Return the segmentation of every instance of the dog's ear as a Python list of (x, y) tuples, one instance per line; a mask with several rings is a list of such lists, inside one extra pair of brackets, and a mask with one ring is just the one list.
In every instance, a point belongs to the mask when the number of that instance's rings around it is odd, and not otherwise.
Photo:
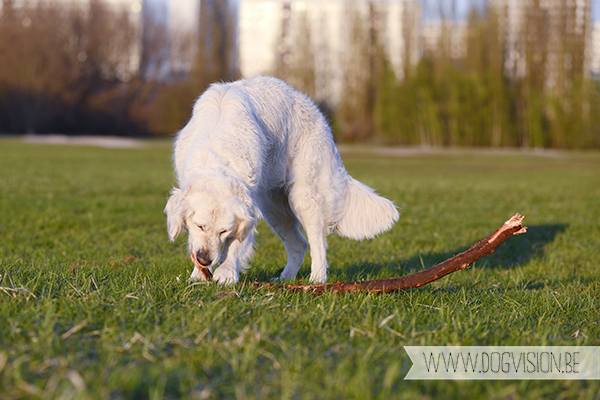
[(239, 201), (234, 208), (234, 212), (235, 216), (236, 226), (235, 230), (237, 239), (241, 242), (244, 241), (254, 228), (254, 224), (255, 218), (253, 218), (250, 207), (241, 201)]
[(246, 219), (236, 219), (237, 225), (236, 234), (237, 240), (241, 242), (244, 241), (251, 231), (252, 227), (250, 223), (251, 222)]
[(167, 224), (169, 237), (172, 242), (179, 234), (184, 224), (185, 205), (183, 203), (184, 194), (179, 188), (173, 188), (171, 191), (171, 195), (164, 210), (167, 215)]
[(258, 213), (258, 209), (252, 202), (249, 191), (245, 185), (235, 182), (232, 185), (232, 192), (237, 198), (237, 203), (234, 208), (234, 212), (236, 217), (236, 237), (241, 242), (247, 238), (254, 228)]

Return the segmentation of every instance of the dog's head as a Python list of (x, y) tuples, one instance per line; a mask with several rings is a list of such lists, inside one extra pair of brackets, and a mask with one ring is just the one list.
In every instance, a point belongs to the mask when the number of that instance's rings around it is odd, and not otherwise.
[(201, 265), (208, 267), (212, 270), (220, 260), (221, 250), (224, 243), (235, 240), (244, 241), (254, 228), (256, 220), (255, 213), (246, 187), (240, 183), (230, 180), (198, 178), (182, 189), (174, 188), (165, 208), (169, 237), (173, 241), (183, 229), (188, 232), (189, 248)]

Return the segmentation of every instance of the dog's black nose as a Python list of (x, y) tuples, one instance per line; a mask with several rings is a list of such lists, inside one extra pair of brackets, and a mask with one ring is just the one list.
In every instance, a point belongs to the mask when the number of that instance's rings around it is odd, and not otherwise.
[(209, 252), (198, 252), (196, 256), (196, 258), (199, 264), (203, 266), (209, 266), (212, 262), (208, 253)]

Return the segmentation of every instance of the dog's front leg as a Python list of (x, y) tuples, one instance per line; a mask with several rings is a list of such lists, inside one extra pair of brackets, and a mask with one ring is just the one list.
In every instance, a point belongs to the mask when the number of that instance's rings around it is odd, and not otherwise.
[(306, 228), (307, 235), (310, 244), (311, 264), (311, 273), (309, 278), (311, 283), (325, 283), (327, 280), (327, 273), (328, 265), (326, 255), (327, 246), (326, 235), (323, 229), (318, 226), (310, 226)]
[(252, 242), (251, 238), (246, 238), (242, 243), (236, 239), (232, 239), (227, 239), (224, 243), (220, 258), (219, 266), (215, 270), (213, 276), (213, 280), (223, 285), (234, 285), (238, 283), (239, 279), (239, 275), (242, 269), (243, 264), (245, 260), (245, 255), (249, 252), (248, 247), (249, 245), (251, 251)]
[(224, 264), (219, 266), (215, 271), (213, 277), (216, 282), (222, 285), (235, 285), (239, 280), (239, 270), (229, 263)]

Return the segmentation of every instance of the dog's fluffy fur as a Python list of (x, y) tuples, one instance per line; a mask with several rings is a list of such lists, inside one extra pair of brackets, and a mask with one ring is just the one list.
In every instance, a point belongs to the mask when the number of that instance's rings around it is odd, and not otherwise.
[[(289, 280), (295, 277), (303, 260), (308, 245), (299, 228), (303, 226), (307, 235), (312, 259), (310, 282), (323, 282), (327, 281), (326, 236), (332, 232), (357, 240), (372, 237), (390, 228), (400, 215), (392, 202), (377, 195), (372, 189), (350, 177), (344, 168), (327, 122), (312, 101), (276, 78), (261, 77), (226, 84), (213, 84), (195, 103), (190, 121), (177, 135), (174, 152), (174, 160), (179, 188), (174, 188), (165, 209), (169, 236), (173, 241), (183, 228), (188, 232), (190, 250), (200, 264), (214, 270), (214, 279), (223, 284), (237, 283), (252, 254), (255, 226), (260, 217), (264, 217), (283, 242), (287, 252), (287, 263), (279, 279)], [(189, 279), (195, 280), (204, 279), (196, 268)]]

